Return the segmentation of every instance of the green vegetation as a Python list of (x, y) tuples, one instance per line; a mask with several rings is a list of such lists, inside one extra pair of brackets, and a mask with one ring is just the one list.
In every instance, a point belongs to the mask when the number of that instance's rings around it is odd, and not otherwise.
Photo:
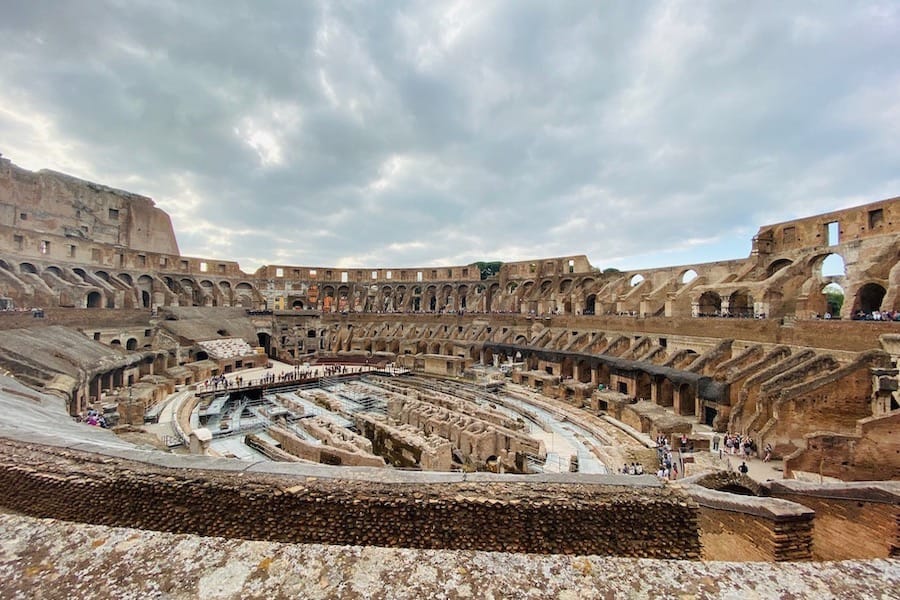
[(844, 294), (842, 289), (837, 284), (828, 284), (823, 291), (826, 297), (826, 302), (829, 312), (833, 315), (839, 315), (844, 302)]
[(480, 270), (480, 278), (482, 281), (497, 275), (503, 263), (498, 261), (488, 262), (481, 261), (474, 263)]

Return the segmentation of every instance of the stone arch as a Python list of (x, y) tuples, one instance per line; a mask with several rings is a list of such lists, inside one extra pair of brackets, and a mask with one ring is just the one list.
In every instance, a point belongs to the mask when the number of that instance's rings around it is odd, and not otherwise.
[(235, 305), (239, 307), (251, 308), (253, 305), (253, 288), (249, 283), (243, 282), (236, 285)]
[(73, 273), (79, 277), (82, 281), (87, 281), (87, 275), (85, 271), (83, 269), (79, 268), (76, 268), (72, 269)]
[(731, 294), (729, 301), (729, 311), (731, 315), (741, 317), (752, 317), (754, 309), (754, 300), (748, 289), (740, 289)]
[(824, 312), (828, 318), (840, 318), (842, 308), (846, 298), (845, 292), (842, 286), (834, 282), (831, 282), (824, 286), (821, 291), (823, 296), (822, 301)]
[(678, 280), (681, 284), (685, 284), (689, 283), (698, 277), (698, 273), (693, 269), (687, 269), (682, 271), (678, 278)]
[(573, 280), (570, 278), (566, 278), (561, 281), (558, 288), (559, 293), (564, 294), (568, 293), (572, 289), (573, 285)]
[(199, 299), (204, 306), (216, 306), (217, 302), (215, 296), (215, 287), (212, 281), (206, 279), (199, 282), (199, 283), (202, 294)]
[(720, 314), (721, 310), (721, 298), (717, 292), (711, 290), (705, 292), (700, 296), (698, 304), (699, 306), (699, 316), (711, 316)]
[(103, 304), (103, 298), (101, 293), (97, 291), (91, 291), (86, 295), (85, 304), (86, 308), (102, 308)]
[(98, 278), (99, 278), (108, 283), (110, 282), (110, 278), (109, 273), (103, 270), (99, 270), (94, 273)]
[(24, 262), (19, 264), (19, 269), (21, 273), (39, 274), (37, 269), (32, 263)]
[(458, 287), (456, 292), (458, 300), (457, 303), (457, 309), (464, 310), (468, 308), (468, 299), (469, 289), (467, 285), (463, 284)]
[(441, 289), (440, 294), (439, 305), (440, 309), (452, 309), (456, 307), (451, 306), (451, 300), (453, 296), (453, 289), (451, 285), (445, 284)]
[(837, 253), (833, 253), (813, 259), (817, 261), (820, 257), (822, 261), (818, 264), (820, 273), (822, 277), (842, 277), (846, 275), (845, 261), (841, 255)]
[(499, 304), (500, 298), (500, 292), (499, 294), (500, 287), (499, 283), (492, 283), (488, 288), (486, 292), (485, 303), (486, 310), (490, 312), (497, 308), (494, 304)]
[(301, 310), (305, 308), (303, 301), (299, 299), (295, 299), (292, 303), (292, 309)]
[(857, 292), (854, 303), (853, 312), (861, 311), (867, 315), (881, 310), (881, 305), (886, 294), (886, 289), (878, 283), (870, 282), (861, 286)]
[(136, 338), (129, 338), (126, 343), (126, 349), (132, 351), (138, 350), (137, 349), (137, 343), (138, 343)]
[(134, 284), (132, 277), (127, 273), (120, 273), (117, 277), (122, 281), (128, 285), (130, 286)]
[(63, 276), (62, 270), (58, 266), (52, 265), (45, 268), (44, 270), (45, 274), (47, 272), (51, 273), (57, 277), (62, 278)]
[(777, 272), (790, 265), (794, 263), (791, 260), (782, 258), (783, 259), (778, 259), (769, 264), (766, 270), (767, 277), (771, 277)]
[(4, 260), (0, 259), (0, 268), (1, 268), (7, 271), (12, 271), (12, 269), (8, 263)]
[(645, 281), (645, 277), (642, 274), (638, 273), (632, 276), (629, 280), (630, 287), (635, 287), (639, 285)]
[(592, 315), (596, 314), (596, 294), (589, 294), (585, 299), (583, 311), (583, 315)]

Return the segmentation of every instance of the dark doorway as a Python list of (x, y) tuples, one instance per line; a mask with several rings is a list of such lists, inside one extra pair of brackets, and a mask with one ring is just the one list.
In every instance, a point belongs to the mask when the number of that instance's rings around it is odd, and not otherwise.
[(271, 357), (272, 353), (271, 336), (265, 332), (261, 332), (257, 334), (259, 346), (263, 347), (267, 356)]
[(87, 308), (100, 308), (102, 305), (102, 295), (98, 292), (94, 291), (89, 293), (86, 300)]

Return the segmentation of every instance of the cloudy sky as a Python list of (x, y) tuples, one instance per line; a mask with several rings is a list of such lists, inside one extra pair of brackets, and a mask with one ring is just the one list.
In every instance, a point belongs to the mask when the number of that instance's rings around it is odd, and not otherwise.
[(584, 1), (358, 2), (115, 0), (68, 1), (0, 0), (0, 153), (28, 169), (50, 168), (147, 195), (172, 215), (182, 254), (237, 260), (246, 272), (264, 264), (407, 267), (585, 254), (596, 267), (638, 268), (746, 257), (758, 226), (900, 195), (900, 5), (895, 2), (606, 2)]

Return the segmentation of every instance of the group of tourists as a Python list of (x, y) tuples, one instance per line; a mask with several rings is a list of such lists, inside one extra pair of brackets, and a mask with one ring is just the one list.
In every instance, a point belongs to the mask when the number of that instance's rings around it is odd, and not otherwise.
[[(751, 437), (747, 436), (742, 436), (736, 433), (726, 432), (721, 446), (718, 434), (714, 435), (712, 451), (718, 451), (721, 457), (723, 445), (725, 451), (730, 455), (739, 455), (746, 459), (757, 454), (757, 448), (755, 443)], [(770, 446), (767, 446), (771, 454)]]
[(642, 464), (638, 462), (631, 462), (633, 463), (623, 465), (622, 474), (633, 475), (644, 475), (644, 469)]
[(657, 477), (664, 481), (678, 478), (678, 463), (673, 457), (671, 444), (668, 438), (665, 434), (659, 434), (656, 439), (657, 458), (660, 466), (657, 472)]
[(900, 311), (892, 311), (888, 310), (886, 311), (876, 310), (869, 312), (859, 310), (852, 316), (853, 320), (880, 321), (900, 321)]
[(86, 415), (81, 415), (75, 420), (78, 421), (83, 422), (89, 425), (98, 427), (107, 428), (108, 424), (104, 415), (95, 409), (88, 409)]

